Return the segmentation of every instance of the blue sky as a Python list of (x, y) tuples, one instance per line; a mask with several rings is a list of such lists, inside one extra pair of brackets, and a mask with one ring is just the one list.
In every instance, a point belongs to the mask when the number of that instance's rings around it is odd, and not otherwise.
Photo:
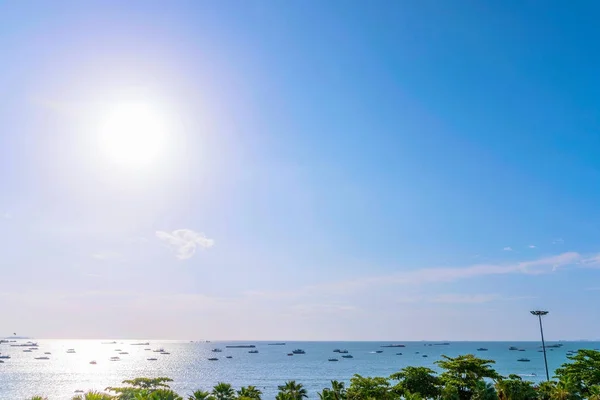
[[(553, 2), (446, 2), (268, 1), (172, 2), (46, 2), (10, 1), (0, 3), (0, 94), (0, 237), (2, 245), (0, 302), (2, 328), (38, 337), (218, 339), (396, 340), (536, 340), (537, 325), (528, 312), (531, 308), (548, 308), (547, 335), (552, 339), (599, 338), (600, 248), (600, 97), (597, 4)], [(125, 147), (122, 133), (111, 146), (100, 146), (99, 138), (115, 105), (133, 102), (152, 107), (147, 128), (153, 132), (161, 116), (165, 122), (159, 155), (143, 165), (129, 162), (140, 150)], [(150, 140), (137, 140), (143, 150)]]

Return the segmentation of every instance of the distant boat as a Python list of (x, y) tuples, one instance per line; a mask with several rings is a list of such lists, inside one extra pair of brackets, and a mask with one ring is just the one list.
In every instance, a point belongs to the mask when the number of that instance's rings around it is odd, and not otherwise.
[(440, 343), (434, 343), (433, 345), (439, 346), (442, 345), (450, 345), (450, 343), (448, 342), (444, 342)]
[(520, 349), (517, 351), (523, 352), (527, 350), (524, 349)]
[(338, 352), (341, 354), (347, 354), (348, 352), (348, 350), (343, 349)]
[(43, 356), (41, 357), (36, 357), (33, 359), (40, 360), (48, 360), (51, 358)]
[(426, 354), (422, 355), (422, 357), (428, 357), (428, 355), (424, 355)]
[(127, 352), (121, 352), (119, 354), (125, 355), (130, 353)]
[(218, 361), (218, 358), (214, 357), (210, 358), (207, 359), (210, 361)]
[(477, 351), (488, 351), (488, 349), (486, 348), (478, 348)]
[(68, 349), (66, 353), (72, 354), (77, 352), (73, 349)]
[(282, 346), (287, 344), (283, 342), (279, 343), (270, 343), (267, 345), (276, 346)]
[(97, 362), (93, 360), (89, 362), (89, 364), (94, 365), (98, 364), (97, 363)]
[(295, 354), (291, 353), (286, 354), (289, 356), (293, 356)]
[(336, 358), (331, 358), (327, 360), (331, 362), (335, 362), (340, 361)]
[(259, 353), (259, 351), (257, 350), (251, 350), (247, 352), (253, 354)]
[(513, 346), (509, 347), (509, 350), (512, 351), (516, 351), (519, 349), (517, 348), (518, 347)]
[(391, 344), (387, 345), (383, 345), (380, 347), (386, 348), (390, 348), (403, 347), (407, 347), (403, 344)]
[(111, 356), (110, 361), (120, 361), (120, 358), (118, 357), (112, 357)]
[(353, 356), (349, 354), (344, 354), (346, 355), (342, 355), (342, 358), (353, 358)]
[(0, 359), (9, 359), (12, 358), (8, 355), (0, 355)]
[(523, 362), (530, 362), (530, 359), (525, 358), (521, 358), (516, 361)]
[(169, 352), (163, 351), (158, 354), (166, 355), (168, 355), (171, 353)]
[(231, 356), (226, 356), (226, 358), (230, 359), (233, 357)]
[(226, 348), (254, 348), (257, 346), (253, 345), (227, 345)]
[(144, 342), (146, 343), (132, 343), (129, 345), (141, 345), (148, 346), (149, 344), (149, 342)]
[(26, 349), (27, 350), (23, 350), (23, 352), (32, 352), (32, 350)]
[(418, 352), (415, 352), (415, 354), (419, 354), (421, 352), (416, 351)]
[(305, 354), (305, 351), (301, 349), (296, 349), (291, 352), (294, 354)]
[(50, 352), (46, 352), (43, 354), (49, 355), (52, 353)]
[(115, 349), (114, 351), (115, 351), (119, 352), (123, 350), (119, 349)]
[(113, 342), (101, 342), (101, 344), (114, 344), (118, 343), (115, 341), (111, 341)]
[(146, 348), (143, 350), (147, 351), (151, 350), (151, 348)]
[(222, 349), (216, 348), (215, 348), (210, 351), (214, 352), (222, 352)]
[(402, 355), (404, 353), (396, 353), (396, 355)]
[(378, 350), (374, 352), (377, 353), (380, 354), (378, 353), (383, 353), (383, 350)]
[(148, 361), (156, 361), (159, 359), (155, 358), (147, 358)]
[(157, 352), (160, 353), (165, 351), (164, 348), (160, 348), (156, 350), (153, 350), (153, 352)]

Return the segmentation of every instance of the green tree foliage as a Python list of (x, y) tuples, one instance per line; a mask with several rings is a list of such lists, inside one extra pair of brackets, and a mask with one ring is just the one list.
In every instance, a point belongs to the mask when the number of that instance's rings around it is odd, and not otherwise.
[(590, 393), (590, 388), (596, 385), (600, 385), (600, 351), (583, 349), (572, 355), (568, 355), (570, 362), (564, 364), (556, 370), (556, 376), (560, 382), (571, 382), (571, 386), (576, 385), (578, 393), (587, 398)]
[(517, 375), (509, 375), (508, 379), (501, 379), (496, 382), (496, 389), (499, 400), (536, 400), (538, 395), (532, 383), (528, 381), (525, 381)]
[(397, 399), (398, 397), (392, 390), (390, 383), (386, 378), (380, 377), (366, 377), (356, 374), (351, 379), (351, 383), (347, 391), (347, 400), (368, 400), (372, 399), (381, 400), (388, 400)]
[(472, 400), (498, 400), (498, 395), (493, 384), (489, 382), (485, 382), (484, 380), (477, 381), (477, 383), (473, 392)]
[(284, 385), (277, 386), (279, 391), (278, 396), (275, 400), (301, 400), (308, 397), (306, 389), (304, 388), (302, 384), (298, 383), (294, 380), (286, 382)]
[(111, 400), (115, 399), (115, 397), (108, 394), (95, 391), (90, 391), (82, 395), (78, 395), (73, 397), (72, 400)]
[(212, 397), (216, 400), (233, 400), (236, 398), (236, 394), (233, 388), (230, 383), (219, 382), (213, 388), (212, 393), (211, 391)]
[(336, 380), (331, 380), (331, 388), (326, 388), (321, 392), (319, 394), (320, 399), (325, 400), (343, 400), (347, 399), (347, 392), (344, 383)]
[[(147, 399), (156, 400), (150, 397), (153, 393), (159, 391), (158, 395), (169, 396), (166, 391), (160, 391), (164, 389), (168, 390), (170, 386), (166, 383), (172, 381), (172, 379), (165, 377), (150, 378), (142, 377), (129, 380), (125, 380), (121, 382), (131, 386), (119, 387), (110, 387), (106, 388), (107, 391), (111, 391), (117, 394), (115, 398), (119, 400), (145, 400)], [(165, 399), (170, 400), (167, 396)], [(163, 400), (160, 398), (156, 398), (158, 399)]]
[(192, 393), (192, 394), (188, 396), (188, 400), (212, 400), (214, 399), (209, 391), (197, 390)]
[(246, 386), (248, 387), (243, 387), (237, 392), (238, 396), (238, 399), (244, 398), (246, 399), (261, 400), (262, 392), (254, 386)]
[(454, 358), (442, 355), (443, 359), (435, 363), (444, 370), (440, 377), (443, 384), (448, 387), (455, 387), (460, 400), (472, 400), (479, 383), (485, 378), (496, 380), (502, 378), (490, 365), (496, 363), (492, 360), (482, 359), (469, 354), (460, 356)]
[(434, 399), (440, 396), (441, 392), (441, 382), (440, 378), (436, 376), (435, 372), (429, 368), (425, 367), (413, 367), (409, 366), (396, 373), (392, 374), (389, 379), (399, 381), (394, 387), (395, 392), (405, 397), (409, 394), (418, 394), (421, 398), (428, 399)]

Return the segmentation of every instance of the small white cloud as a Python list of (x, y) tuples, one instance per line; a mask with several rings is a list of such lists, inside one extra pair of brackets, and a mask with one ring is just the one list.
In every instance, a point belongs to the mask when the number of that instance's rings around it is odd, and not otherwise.
[(189, 229), (179, 229), (172, 232), (160, 231), (156, 231), (156, 237), (167, 244), (176, 254), (176, 257), (182, 260), (191, 258), (195, 253), (197, 248), (203, 249), (212, 247), (215, 243), (213, 239), (209, 239), (202, 233), (198, 233)]
[(513, 251), (513, 249), (511, 247), (507, 246), (508, 247), (504, 247), (503, 250), (506, 251)]
[(1, 216), (2, 219), (12, 219), (12, 214), (8, 212), (4, 212)]
[(537, 248), (536, 247), (535, 245), (529, 245), (528, 248), (533, 249)]
[(554, 244), (564, 244), (564, 240), (560, 238), (556, 239), (551, 242)]

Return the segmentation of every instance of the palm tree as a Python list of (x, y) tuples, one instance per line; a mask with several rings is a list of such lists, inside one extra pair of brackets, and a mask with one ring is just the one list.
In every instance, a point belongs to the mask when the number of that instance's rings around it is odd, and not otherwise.
[(254, 386), (249, 386), (247, 387), (242, 387), (237, 393), (239, 397), (243, 397), (251, 399), (260, 400), (261, 400), (261, 398), (262, 392)]
[(588, 400), (600, 400), (600, 385), (594, 385), (589, 388), (589, 393)]
[(209, 393), (211, 392), (201, 390), (197, 390), (192, 393), (192, 394), (188, 396), (188, 400), (211, 400), (215, 398)]
[(213, 387), (212, 394), (215, 400), (235, 400), (235, 392), (231, 385), (231, 384), (220, 382)]
[(308, 397), (306, 390), (301, 383), (297, 383), (293, 380), (285, 383), (285, 385), (278, 386), (279, 394), (283, 395), (280, 399), (291, 400), (301, 400)]
[(73, 397), (72, 400), (112, 400), (115, 398), (114, 397), (108, 394), (95, 391), (90, 391), (82, 395), (78, 395)]

